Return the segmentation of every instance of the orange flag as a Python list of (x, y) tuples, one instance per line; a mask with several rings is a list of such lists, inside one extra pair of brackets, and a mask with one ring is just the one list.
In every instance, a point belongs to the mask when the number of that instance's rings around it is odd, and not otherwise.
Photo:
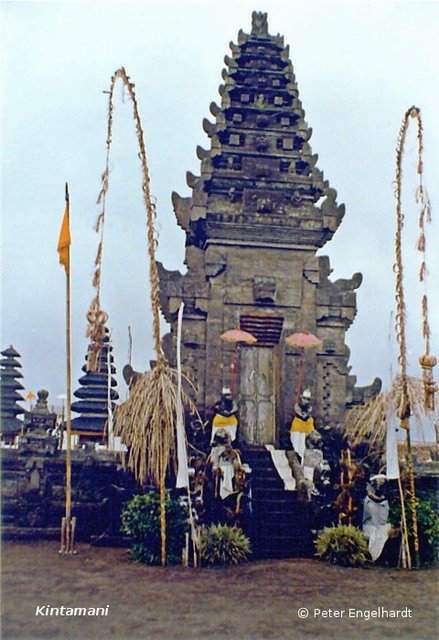
[(70, 252), (71, 238), (70, 234), (69, 211), (69, 199), (68, 186), (66, 183), (66, 201), (65, 208), (57, 249), (59, 253), (59, 263), (63, 265), (67, 274), (69, 274), (70, 268)]

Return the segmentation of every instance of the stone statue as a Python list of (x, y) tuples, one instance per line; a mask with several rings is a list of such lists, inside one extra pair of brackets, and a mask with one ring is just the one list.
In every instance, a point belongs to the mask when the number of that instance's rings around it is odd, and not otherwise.
[(315, 430), (314, 430), (306, 436), (304, 453), (301, 464), (296, 451), (288, 451), (286, 452), (289, 463), (299, 491), (299, 497), (301, 502), (310, 502), (313, 496), (318, 496), (325, 492), (325, 490), (330, 481), (329, 475), (330, 469), (328, 462), (324, 459), (323, 450), (323, 440), (321, 435)]
[(193, 448), (199, 452), (207, 453), (210, 449), (206, 430), (209, 421), (203, 422), (200, 417), (195, 414), (185, 416), (186, 432), (188, 441)]
[(229, 388), (223, 388), (221, 398), (214, 406), (215, 414), (212, 423), (212, 427), (211, 444), (212, 444), (219, 429), (225, 430), (230, 438), (230, 442), (236, 441), (238, 423), (237, 412), (237, 406), (233, 399)]
[(314, 479), (315, 473), (323, 463), (323, 453), (321, 449), (322, 445), (322, 439), (320, 435), (317, 431), (314, 430), (307, 435), (305, 442), (305, 449), (302, 461), (304, 477), (314, 483)]
[(25, 433), (19, 439), (19, 448), (21, 453), (28, 455), (31, 453), (46, 453), (53, 456), (60, 443), (60, 430), (57, 426), (57, 416), (56, 412), (49, 412), (48, 403), (49, 392), (45, 389), (37, 391), (37, 401), (35, 407), (30, 411), (25, 411)]
[(37, 391), (37, 399), (36, 404), (34, 409), (34, 413), (43, 414), (49, 414), (48, 404), (48, 400), (49, 392), (44, 389), (41, 390)]
[(130, 389), (135, 383), (141, 374), (140, 372), (135, 371), (131, 365), (127, 363), (123, 368), (122, 372), (125, 383), (127, 384)]
[(389, 505), (385, 494), (386, 488), (386, 476), (382, 474), (378, 474), (370, 477), (367, 487), (367, 495), (363, 504), (363, 532), (369, 541), (369, 552), (373, 561), (377, 560), (381, 554), (388, 538), (391, 527), (388, 521), (389, 511)]
[(211, 452), (208, 461), (211, 465), (212, 469), (212, 473), (215, 479), (215, 497), (219, 497), (224, 500), (228, 496), (236, 491), (238, 484), (242, 484), (243, 480), (242, 475), (244, 470), (239, 453), (232, 447), (231, 440), (229, 433), (226, 429), (219, 428), (215, 435)]
[(299, 400), (295, 405), (294, 408), (295, 415), (291, 424), (290, 433), (291, 442), (294, 450), (298, 455), (303, 465), (303, 461), (305, 449), (305, 444), (306, 436), (314, 430), (314, 421), (311, 416), (312, 406), (312, 395), (310, 389), (305, 389), (302, 393)]

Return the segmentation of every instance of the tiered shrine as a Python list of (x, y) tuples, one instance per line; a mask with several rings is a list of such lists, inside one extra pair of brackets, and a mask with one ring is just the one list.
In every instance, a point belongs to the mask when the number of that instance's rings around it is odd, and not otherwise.
[(25, 413), (24, 409), (17, 403), (25, 401), (20, 393), (24, 388), (19, 379), (24, 377), (19, 370), (23, 367), (19, 361), (20, 355), (12, 345), (7, 349), (1, 351), (2, 358), (0, 360), (0, 409), (1, 415), (0, 432), (4, 441), (11, 443), (14, 442), (15, 437), (23, 431), (24, 422), (16, 416)]
[[(117, 383), (115, 376), (116, 370), (112, 353), (113, 347), (111, 346), (108, 329), (105, 327), (105, 335), (96, 371), (90, 371), (87, 365), (88, 355), (82, 369), (84, 374), (78, 381), (80, 386), (73, 394), (78, 399), (71, 404), (72, 411), (81, 415), (73, 418), (71, 424), (72, 434), (79, 436), (79, 442), (91, 441), (100, 442), (108, 438), (109, 419), (110, 413), (114, 410), (116, 401), (120, 397), (116, 389)], [(93, 348), (91, 343), (88, 352)]]

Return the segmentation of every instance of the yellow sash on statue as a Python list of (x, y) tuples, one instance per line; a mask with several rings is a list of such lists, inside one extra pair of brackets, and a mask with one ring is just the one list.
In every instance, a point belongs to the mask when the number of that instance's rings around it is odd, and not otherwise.
[(305, 421), (300, 418), (296, 416), (293, 420), (291, 424), (290, 432), (294, 432), (309, 433), (314, 430), (314, 421), (312, 417), (309, 418)]
[(237, 417), (234, 415), (228, 416), (224, 416), (220, 414), (215, 414), (213, 421), (212, 426), (216, 428), (233, 427), (237, 425), (238, 423)]

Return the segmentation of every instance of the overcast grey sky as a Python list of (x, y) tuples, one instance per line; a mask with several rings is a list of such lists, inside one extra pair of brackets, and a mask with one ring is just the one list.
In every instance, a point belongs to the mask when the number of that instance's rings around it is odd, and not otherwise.
[[(209, 148), (209, 141), (201, 126), (212, 100), (219, 102), (218, 88), (230, 39), (236, 42), (239, 28), (249, 33), (252, 10), (268, 11), (270, 33), (282, 33), (289, 47), (308, 124), (313, 128), (311, 147), (319, 156), (318, 165), (346, 207), (346, 216), (334, 239), (320, 253), (330, 254), (335, 279), (361, 270), (365, 279), (358, 292), (358, 315), (347, 335), (353, 372), (361, 385), (370, 383), (376, 374), (387, 380), (397, 350), (389, 344), (390, 314), (394, 307), (394, 160), (397, 135), (405, 110), (414, 103), (422, 109), (425, 135), (425, 182), (432, 204), (433, 221), (428, 230), (429, 287), (433, 353), (439, 354), (439, 215), (436, 210), (439, 199), (439, 104), (438, 59), (439, 5), (435, 2), (305, 2), (266, 0), (158, 2), (2, 2), (2, 26), (2, 153), (1, 198), (2, 297), (1, 349), (12, 343), (21, 354), (26, 391), (48, 388), (52, 403), (65, 389), (65, 279), (55, 251), (64, 207), (64, 182), (69, 180), (71, 195), (72, 263), (73, 389), (77, 388), (86, 350), (86, 312), (93, 293), (91, 281), (98, 239), (92, 228), (98, 213), (96, 201), (105, 160), (107, 94), (112, 73), (123, 64), (135, 83), (146, 137), (152, 190), (157, 199), (160, 234), (159, 258), (168, 268), (183, 270), (184, 235), (175, 222), (170, 197), (172, 189), (189, 196), (185, 180), (186, 170), (199, 174), (196, 144)], [(133, 367), (143, 371), (153, 355), (147, 276), (145, 216), (141, 196), (141, 178), (130, 102), (117, 90), (101, 301), (109, 313), (119, 371), (128, 359), (128, 324), (133, 328)], [(411, 373), (419, 376), (418, 357), (424, 351), (420, 326), (420, 289), (416, 282), (420, 256), (413, 250), (417, 237), (417, 208), (414, 202), (416, 155), (416, 138), (413, 124), (408, 137), (405, 170), (404, 208), (407, 222), (403, 233)]]

